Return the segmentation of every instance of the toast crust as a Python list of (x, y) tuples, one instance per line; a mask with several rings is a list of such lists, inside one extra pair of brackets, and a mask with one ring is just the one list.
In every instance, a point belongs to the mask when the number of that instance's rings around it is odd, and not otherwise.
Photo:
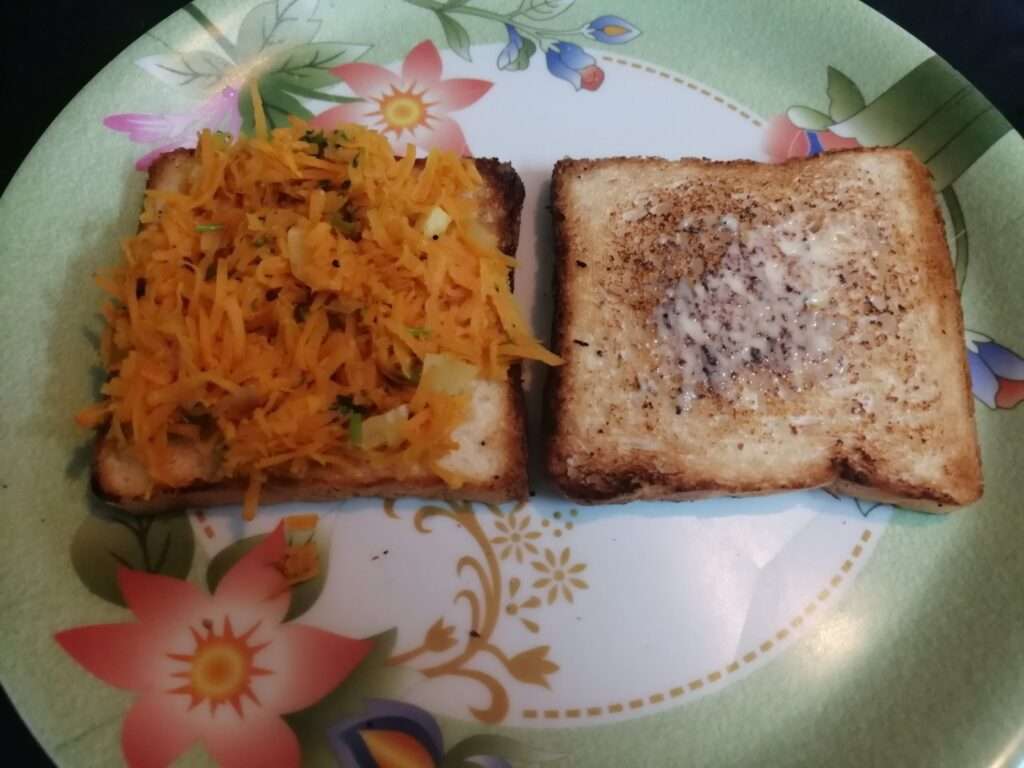
[[(528, 492), (526, 450), (526, 421), (520, 364), (511, 365), (506, 382), (479, 382), (474, 385), (474, 406), (482, 410), (456, 431), (461, 447), (445, 459), (454, 465), (475, 453), (472, 474), (463, 486), (454, 490), (437, 477), (420, 470), (401, 477), (365, 466), (351, 470), (327, 467), (301, 480), (266, 479), (261, 491), (261, 504), (295, 501), (322, 501), (361, 497), (395, 498), (409, 496), (495, 503), (526, 498)], [(193, 482), (179, 488), (159, 488), (146, 496), (148, 481), (144, 470), (130, 455), (118, 450), (102, 431), (96, 439), (91, 478), (92, 493), (107, 503), (132, 512), (149, 513), (191, 507), (203, 507), (238, 504), (244, 500), (247, 482), (243, 479), (217, 483)], [(474, 161), (483, 181), (482, 221), (497, 234), (499, 250), (513, 256), (517, 248), (524, 191), (521, 179), (510, 164), (491, 158), (479, 158)], [(181, 149), (163, 155), (150, 167), (146, 189), (175, 188), (183, 184), (192, 166), (194, 150)]]
[[(692, 159), (669, 161), (658, 158), (563, 159), (555, 165), (552, 180), (552, 207), (555, 251), (555, 305), (551, 348), (567, 362), (549, 373), (545, 402), (551, 431), (545, 458), (548, 473), (566, 495), (582, 503), (617, 503), (640, 499), (684, 500), (723, 496), (742, 496), (821, 487), (856, 496), (939, 513), (977, 500), (983, 491), (969, 372), (963, 347), (963, 319), (941, 217), (927, 171), (908, 151), (858, 149), (770, 166), (746, 160), (720, 162)], [(780, 436), (782, 450), (807, 451), (798, 472), (787, 469), (734, 471), (742, 463), (770, 464), (771, 445), (761, 445), (743, 433), (757, 431), (759, 425), (723, 410), (714, 441), (702, 446), (707, 454), (722, 452), (719, 465), (671, 454), (697, 450), (682, 437), (667, 437), (657, 418), (671, 419), (671, 411), (656, 412), (646, 421), (630, 417), (624, 427), (612, 418), (583, 420), (581, 402), (601, 398), (611, 413), (622, 381), (593, 368), (593, 340), (600, 336), (594, 324), (609, 332), (602, 341), (607, 361), (608, 339), (616, 337), (590, 307), (600, 304), (602, 313), (622, 317), (619, 327), (642, 315), (638, 308), (652, 293), (650, 276), (660, 268), (653, 255), (642, 265), (608, 256), (615, 248), (594, 245), (603, 224), (591, 225), (604, 210), (581, 208), (582, 185), (593, 173), (621, 173), (623, 186), (633, 190), (636, 176), (691, 172), (690, 178), (724, 174), (736, 185), (752, 174), (774, 174), (783, 189), (798, 174), (802, 179), (831, 172), (827, 165), (841, 162), (839, 173), (861, 161), (899, 164), (916, 222), (912, 238), (900, 244), (917, 258), (926, 312), (934, 312), (941, 338), (928, 341), (948, 362), (939, 402), (943, 411), (934, 418), (950, 420), (950, 425), (931, 425), (923, 415), (899, 442), (885, 436), (879, 449), (870, 438), (891, 428), (845, 421), (828, 439), (804, 445), (796, 434)], [(923, 483), (892, 448), (938, 455), (941, 471)], [(618, 343), (639, 345), (636, 335)], [(600, 381), (588, 381), (587, 372)], [(586, 301), (577, 294), (587, 290)]]

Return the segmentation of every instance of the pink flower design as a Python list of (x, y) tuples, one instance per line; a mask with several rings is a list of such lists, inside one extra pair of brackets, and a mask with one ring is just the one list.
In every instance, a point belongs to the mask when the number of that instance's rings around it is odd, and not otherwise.
[(425, 40), (412, 49), (403, 62), (400, 75), (380, 66), (360, 62), (344, 64), (330, 70), (365, 101), (330, 108), (310, 121), (315, 127), (331, 129), (347, 123), (364, 123), (390, 136), (395, 151), (404, 151), (406, 143), (410, 142), (424, 149), (443, 149), (469, 155), (469, 149), (460, 126), (448, 114), (468, 107), (479, 100), (494, 84), (489, 81), (463, 78), (442, 80), (442, 61), (432, 41)]
[(828, 151), (853, 148), (861, 146), (856, 139), (841, 137), (827, 130), (808, 130), (797, 127), (784, 115), (778, 115), (770, 120), (766, 128), (763, 147), (773, 162), (782, 162), (788, 159), (810, 157)]
[(194, 147), (197, 142), (197, 134), (204, 129), (221, 130), (237, 135), (241, 124), (241, 117), (238, 108), (238, 91), (231, 87), (225, 87), (191, 112), (160, 114), (132, 113), (109, 115), (103, 121), (104, 125), (113, 130), (124, 133), (135, 143), (158, 146), (136, 161), (136, 169), (143, 170), (148, 168), (157, 157), (163, 153), (180, 147)]
[(117, 575), (124, 599), (139, 621), (79, 627), (57, 633), (56, 640), (75, 660), (106, 683), (138, 694), (123, 723), (122, 748), (128, 765), (146, 768), (164, 767), (199, 740), (220, 765), (241, 767), (300, 765), (299, 739), (279, 716), (308, 707), (335, 688), (360, 663), (372, 647), (371, 641), (351, 639), (301, 624), (282, 624), (291, 596), (279, 565), (286, 552), (284, 529), (280, 526), (242, 559), (223, 578), (212, 596), (189, 582), (122, 568)]

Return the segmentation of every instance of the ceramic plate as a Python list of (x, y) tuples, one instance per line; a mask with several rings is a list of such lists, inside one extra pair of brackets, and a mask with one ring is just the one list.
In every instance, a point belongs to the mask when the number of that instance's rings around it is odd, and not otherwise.
[[(42, 744), (61, 765), (326, 765), (1008, 765), (1024, 753), (1024, 582), (1018, 477), (1024, 446), (1024, 321), (1019, 312), (1024, 280), (1024, 142), (982, 96), (926, 48), (857, 3), (592, 2), (587, 0), (333, 2), (309, 0), (212, 0), (188, 6), (130, 46), (71, 103), (38, 143), (3, 198), (0, 221), (4, 250), (0, 496), (5, 512), (0, 669), (4, 686)], [(267, 507), (249, 524), (232, 508), (153, 518), (121, 515), (89, 499), (89, 439), (71, 419), (96, 394), (99, 291), (89, 277), (117, 257), (117, 240), (133, 231), (148, 162), (165, 149), (191, 144), (199, 128), (248, 131), (252, 117), (241, 95), (257, 82), (273, 122), (287, 115), (365, 122), (424, 149), (439, 146), (511, 160), (527, 185), (517, 289), (542, 337), (548, 333), (552, 296), (547, 183), (559, 157), (639, 154), (777, 160), (851, 146), (909, 146), (930, 166), (943, 208), (969, 330), (966, 335), (986, 477), (983, 502), (941, 519), (812, 491), (747, 500), (577, 508), (549, 490), (537, 472), (529, 503), (490, 506), (377, 500)], [(259, 568), (308, 540), (320, 550), (322, 576), (269, 597)], [(529, 372), (534, 407), (541, 372)]]

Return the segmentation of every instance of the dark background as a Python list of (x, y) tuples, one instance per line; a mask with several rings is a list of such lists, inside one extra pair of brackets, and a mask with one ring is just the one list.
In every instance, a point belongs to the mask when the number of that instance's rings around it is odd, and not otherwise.
[[(64, 105), (104, 66), (126, 46), (183, 4), (180, 0), (106, 0), (97, 3), (80, 0), (37, 0), (27, 3), (4, 2), (0, 27), (0, 53), (4, 60), (0, 72), (0, 91), (5, 109), (8, 138), (0, 167), (0, 189), (4, 189), (23, 159)], [(1024, 125), (1024, 5), (1020, 0), (870, 0), (869, 4), (906, 29), (952, 63), (990, 99), (1020, 131)], [(18, 766), (51, 766), (4, 696), (0, 696), (0, 732), (5, 736), (3, 753)]]

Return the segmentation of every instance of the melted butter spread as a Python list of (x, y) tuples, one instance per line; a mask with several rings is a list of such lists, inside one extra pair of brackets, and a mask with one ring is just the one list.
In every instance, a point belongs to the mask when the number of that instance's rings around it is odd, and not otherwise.
[(827, 217), (799, 212), (775, 224), (740, 225), (734, 216), (686, 217), (678, 222), (676, 240), (685, 257), (688, 238), (712, 236), (724, 250), (716, 263), (706, 268), (699, 258), (690, 273), (669, 289), (657, 309), (655, 319), (661, 348), (682, 375), (679, 406), (686, 410), (696, 398), (713, 394), (740, 405), (757, 408), (759, 397), (769, 394), (785, 397), (787, 392), (800, 391), (843, 371), (843, 358), (837, 341), (849, 331), (849, 322), (833, 310), (832, 294), (840, 287), (842, 262), (865, 249), (865, 233), (878, 230), (851, 213)]

